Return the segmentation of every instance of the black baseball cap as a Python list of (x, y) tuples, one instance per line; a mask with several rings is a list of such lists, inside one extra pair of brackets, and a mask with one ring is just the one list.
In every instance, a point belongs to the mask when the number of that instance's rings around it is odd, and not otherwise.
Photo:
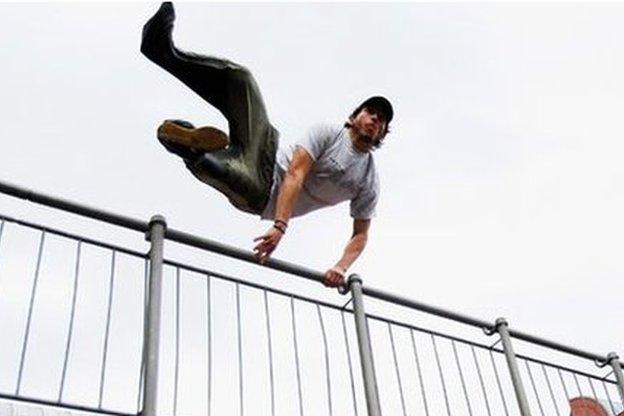
[(367, 107), (376, 109), (380, 111), (384, 114), (387, 123), (389, 124), (392, 119), (394, 114), (392, 105), (389, 100), (382, 96), (372, 96), (361, 103), (353, 113), (353, 115), (357, 115), (362, 109)]

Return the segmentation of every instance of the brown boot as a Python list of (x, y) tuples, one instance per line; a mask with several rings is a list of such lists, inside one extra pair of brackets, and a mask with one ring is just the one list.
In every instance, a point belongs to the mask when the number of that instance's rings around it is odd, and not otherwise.
[(229, 143), (229, 137), (222, 131), (213, 127), (198, 127), (200, 128), (187, 127), (178, 121), (174, 120), (165, 120), (158, 129), (157, 134), (159, 140), (165, 144), (187, 147), (196, 152), (201, 153), (211, 152), (225, 148)]

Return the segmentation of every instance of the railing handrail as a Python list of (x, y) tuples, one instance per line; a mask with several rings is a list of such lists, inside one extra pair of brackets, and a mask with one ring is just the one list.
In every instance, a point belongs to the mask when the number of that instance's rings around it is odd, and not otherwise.
[[(446, 309), (392, 294), (370, 287), (363, 287), (363, 293), (370, 297), (390, 302), (445, 318), (489, 331), (496, 327), (494, 323), (489, 322)], [(608, 357), (575, 348), (543, 338), (535, 336), (516, 330), (509, 328), (509, 334), (514, 338), (529, 342), (545, 347), (602, 363), (608, 363)]]
[[(137, 231), (147, 233), (149, 229), (149, 222), (136, 219), (41, 193), (5, 182), (0, 180), (0, 193), (27, 200), (32, 202)], [(289, 273), (310, 280), (322, 282), (324, 278), (323, 273), (281, 260), (269, 259), (265, 264), (259, 264), (252, 252), (241, 249), (167, 227), (165, 234), (166, 239), (197, 248), (202, 249), (272, 269)], [(364, 285), (362, 291), (364, 295), (381, 300), (393, 303), (486, 330), (492, 330), (497, 324), (439, 307), (410, 299)], [(592, 360), (598, 363), (608, 363), (611, 357), (585, 351), (543, 338), (535, 336), (510, 328), (509, 333), (512, 337), (562, 352)]]
[(83, 216), (145, 233), (149, 228), (148, 222), (121, 215), (60, 198), (48, 195), (2, 181), (0, 181), (0, 193), (2, 193), (50, 207), (59, 209)]
[[(48, 195), (5, 182), (0, 181), (0, 192), (12, 196), (50, 207), (64, 210), (82, 216), (119, 226), (144, 233), (149, 231), (149, 222), (95, 208), (79, 203)], [(231, 246), (167, 227), (165, 238), (179, 243), (206, 250), (258, 265), (253, 253)], [(281, 271), (319, 282), (323, 282), (324, 274), (289, 262), (274, 259), (270, 259), (261, 266)]]

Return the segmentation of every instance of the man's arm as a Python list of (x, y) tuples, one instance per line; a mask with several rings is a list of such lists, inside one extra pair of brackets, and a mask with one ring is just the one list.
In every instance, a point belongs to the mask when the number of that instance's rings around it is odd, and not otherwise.
[(254, 248), (256, 258), (260, 263), (264, 263), (268, 259), (279, 243), (283, 235), (303, 185), (303, 183), (311, 168), (314, 161), (308, 152), (301, 147), (297, 147), (294, 153), (288, 170), (285, 175), (283, 182), (278, 192), (275, 216), (275, 224), (263, 235), (254, 239), (254, 241), (260, 241)]
[(353, 232), (351, 237), (345, 248), (342, 256), (335, 266), (328, 270), (325, 274), (324, 284), (327, 286), (334, 287), (343, 285), (346, 272), (363, 251), (367, 243), (368, 235), (368, 231), (370, 227), (371, 221), (370, 219), (354, 219), (353, 224)]

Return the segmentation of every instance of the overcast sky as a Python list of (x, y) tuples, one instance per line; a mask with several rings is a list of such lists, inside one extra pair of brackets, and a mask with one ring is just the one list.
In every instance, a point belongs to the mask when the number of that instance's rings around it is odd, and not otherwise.
[[(624, 5), (620, 4), (374, 4), (232, 4), (182, 3), (178, 5), (174, 40), (181, 49), (228, 57), (249, 67), (259, 83), (273, 124), (280, 130), (282, 146), (300, 139), (308, 127), (317, 122), (341, 123), (361, 100), (373, 94), (384, 94), (394, 103), (396, 115), (385, 146), (376, 153), (383, 192), (366, 251), (352, 269), (363, 275), (366, 284), (489, 320), (504, 315), (514, 327), (598, 353), (623, 352), (622, 341), (624, 210), (624, 116)], [(175, 117), (228, 129), (224, 118), (179, 82), (139, 54), (141, 26), (157, 8), (157, 4), (1, 4), (0, 47), (1, 180), (142, 219), (160, 212), (172, 227), (246, 249), (270, 224), (236, 211), (220, 194), (193, 178), (176, 157), (164, 151), (154, 136), (160, 120)], [(323, 271), (338, 259), (351, 231), (348, 203), (294, 220), (274, 257)], [(2, 198), (2, 205), (13, 210), (10, 199)]]

